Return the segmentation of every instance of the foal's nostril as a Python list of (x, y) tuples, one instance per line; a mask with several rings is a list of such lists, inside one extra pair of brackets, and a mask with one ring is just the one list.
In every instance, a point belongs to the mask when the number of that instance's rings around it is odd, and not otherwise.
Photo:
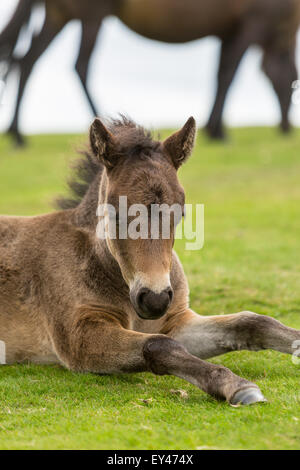
[(137, 298), (137, 303), (138, 305), (142, 310), (143, 306), (143, 301), (146, 295), (151, 292), (150, 290), (146, 288), (141, 288), (139, 292)]
[(172, 302), (173, 298), (173, 291), (171, 287), (168, 287), (166, 290), (167, 295), (168, 293), (170, 303)]
[(173, 290), (169, 287), (158, 294), (154, 292), (147, 288), (141, 288), (137, 296), (136, 301), (140, 311), (142, 317), (144, 318), (153, 319), (161, 317), (167, 310), (173, 298)]

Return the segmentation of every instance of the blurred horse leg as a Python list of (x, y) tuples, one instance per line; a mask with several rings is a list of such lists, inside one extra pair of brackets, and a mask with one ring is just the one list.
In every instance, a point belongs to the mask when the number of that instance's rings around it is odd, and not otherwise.
[(247, 30), (243, 29), (240, 33), (235, 33), (229, 37), (223, 39), (221, 49), (220, 64), (219, 64), (217, 92), (213, 108), (208, 122), (206, 126), (206, 130), (209, 136), (213, 138), (220, 139), (224, 138), (224, 131), (222, 125), (222, 116), (227, 93), (238, 67), (243, 56), (250, 44), (250, 35)]
[(56, 24), (46, 18), (44, 25), (40, 33), (33, 38), (32, 44), (30, 49), (25, 56), (18, 61), (20, 68), (20, 78), (16, 106), (12, 122), (7, 132), (12, 135), (17, 145), (23, 145), (24, 141), (23, 137), (19, 131), (19, 117), (20, 107), (25, 88), (27, 82), (33, 67), (36, 62), (43, 53), (54, 38), (61, 30), (64, 24)]
[(29, 20), (31, 13), (32, 8), (35, 3), (35, 0), (21, 0), (18, 4), (16, 9), (7, 25), (0, 34), (0, 60), (10, 61), (12, 54), (17, 42), (22, 26), (26, 24)]
[(88, 23), (82, 22), (82, 32), (81, 43), (78, 58), (75, 67), (75, 69), (79, 77), (84, 91), (92, 111), (95, 116), (99, 115), (96, 108), (87, 86), (88, 72), (89, 63), (91, 58), (92, 53), (94, 49), (97, 37), (102, 21), (95, 21), (95, 23)]
[(291, 48), (290, 50), (281, 50), (277, 51), (271, 48), (265, 50), (263, 61), (263, 70), (271, 81), (275, 92), (279, 101), (281, 112), (281, 122), (280, 126), (283, 132), (288, 132), (291, 128), (289, 120), (289, 111), (291, 103), (292, 89), (292, 84), (297, 78), (297, 71), (295, 61), (295, 48)]

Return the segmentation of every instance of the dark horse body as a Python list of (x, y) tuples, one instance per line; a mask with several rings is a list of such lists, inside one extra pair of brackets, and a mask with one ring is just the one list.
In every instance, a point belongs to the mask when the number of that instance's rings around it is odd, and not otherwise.
[(288, 131), (290, 127), (288, 116), (291, 98), (291, 84), (297, 77), (295, 58), (296, 33), (300, 22), (300, 0), (85, 0), (43, 0), (46, 7), (46, 18), (42, 30), (33, 40), (30, 50), (22, 59), (13, 58), (13, 52), (21, 27), (28, 19), (35, 3), (42, 3), (37, 0), (20, 0), (15, 14), (0, 36), (0, 60), (6, 60), (10, 66), (17, 62), (20, 66), (21, 74), (16, 109), (9, 131), (21, 144), (22, 138), (19, 132), (19, 109), (25, 86), (33, 66), (54, 38), (70, 20), (80, 19), (82, 27), (81, 46), (75, 67), (94, 115), (98, 114), (87, 87), (88, 64), (93, 51), (99, 29), (104, 18), (110, 15), (116, 15), (131, 29), (148, 38), (173, 43), (183, 43), (210, 35), (218, 36), (222, 42), (218, 81), (218, 89), (213, 109), (206, 128), (210, 136), (218, 138), (223, 137), (222, 116), (226, 95), (242, 57), (251, 44), (259, 44), (264, 50), (263, 68), (272, 83), (279, 100), (282, 115), (281, 124), (282, 131)]
[[(150, 208), (152, 204), (179, 205), (181, 215), (184, 211), (184, 192), (177, 178), (177, 170), (191, 154), (195, 136), (195, 122), (191, 117), (183, 128), (163, 142), (156, 142), (140, 128), (130, 121), (115, 122), (107, 128), (96, 118), (90, 132), (91, 153), (78, 165), (80, 181), (74, 180), (71, 186), (79, 198), (60, 201), (61, 211), (35, 217), (0, 217), (0, 341), (6, 345), (6, 364), (28, 361), (38, 363), (60, 363), (72, 370), (107, 374), (130, 372), (151, 371), (157, 375), (170, 374), (183, 378), (210, 394), (227, 400), (232, 404), (248, 404), (265, 400), (256, 385), (239, 377), (224, 367), (204, 361), (204, 359), (231, 351), (245, 349), (256, 351), (269, 348), (292, 355), (294, 343), (300, 341), (300, 331), (285, 326), (273, 318), (248, 312), (226, 315), (200, 316), (190, 309), (188, 284), (181, 264), (173, 249), (175, 229), (169, 218), (170, 237), (145, 238), (125, 238), (121, 236), (100, 238), (96, 234), (98, 204), (108, 203), (116, 207), (120, 196), (127, 196), (128, 207), (134, 204), (147, 208), (146, 222), (150, 221)], [(104, 213), (105, 222), (109, 227), (112, 221), (108, 213)]]

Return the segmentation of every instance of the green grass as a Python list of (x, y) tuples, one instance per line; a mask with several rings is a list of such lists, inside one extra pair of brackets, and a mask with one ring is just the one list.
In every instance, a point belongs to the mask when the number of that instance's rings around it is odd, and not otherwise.
[[(74, 374), (56, 366), (9, 366), (0, 368), (0, 449), (74, 449), (78, 448), (93, 449), (197, 449), (300, 449), (300, 365), (294, 365), (289, 357), (272, 351), (232, 353), (213, 360), (229, 367), (236, 373), (257, 383), (269, 400), (269, 404), (243, 408), (232, 408), (225, 403), (216, 401), (191, 385), (172, 377), (155, 377), (150, 374), (110, 377)], [(201, 314), (231, 313), (246, 309), (270, 315), (295, 328), (300, 328), (300, 183), (300, 130), (287, 139), (279, 135), (272, 128), (231, 130), (229, 143), (224, 144), (210, 143), (200, 136), (192, 159), (182, 168), (180, 176), (186, 190), (188, 202), (205, 203), (205, 246), (201, 252), (186, 252), (183, 240), (176, 243), (190, 283), (192, 307)], [(49, 211), (55, 195), (64, 191), (68, 163), (72, 157), (74, 147), (85, 140), (79, 136), (37, 136), (30, 138), (30, 145), (26, 151), (12, 151), (10, 142), (2, 136), (0, 140), (0, 213), (30, 215)], [(185, 400), (171, 393), (171, 389), (185, 389), (189, 395)]]

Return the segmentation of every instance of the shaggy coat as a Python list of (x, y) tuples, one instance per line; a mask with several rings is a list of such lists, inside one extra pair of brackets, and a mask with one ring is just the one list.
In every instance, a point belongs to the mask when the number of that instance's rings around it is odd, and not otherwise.
[(190, 118), (182, 129), (162, 142), (154, 141), (149, 134), (129, 120), (114, 121), (105, 127), (99, 119), (94, 120), (90, 133), (90, 150), (77, 165), (77, 178), (70, 183), (74, 198), (59, 200), (60, 211), (35, 217), (0, 217), (0, 339), (6, 345), (6, 362), (59, 363), (74, 371), (104, 373), (151, 371), (157, 374), (173, 374), (187, 380), (214, 396), (227, 399), (231, 403), (249, 403), (265, 400), (257, 386), (237, 376), (222, 366), (210, 364), (202, 359), (230, 351), (242, 349), (256, 350), (270, 348), (287, 353), (293, 353), (293, 342), (300, 339), (300, 331), (286, 327), (274, 319), (248, 312), (230, 315), (200, 317), (189, 308), (188, 284), (179, 260), (173, 249), (175, 227), (170, 221), (170, 239), (109, 239), (99, 239), (96, 235), (98, 203), (108, 203), (117, 207), (118, 197), (127, 195), (129, 205), (136, 203), (149, 207), (153, 204), (179, 204), (184, 211), (184, 191), (177, 178), (177, 170), (192, 152), (196, 129), (194, 119)]

